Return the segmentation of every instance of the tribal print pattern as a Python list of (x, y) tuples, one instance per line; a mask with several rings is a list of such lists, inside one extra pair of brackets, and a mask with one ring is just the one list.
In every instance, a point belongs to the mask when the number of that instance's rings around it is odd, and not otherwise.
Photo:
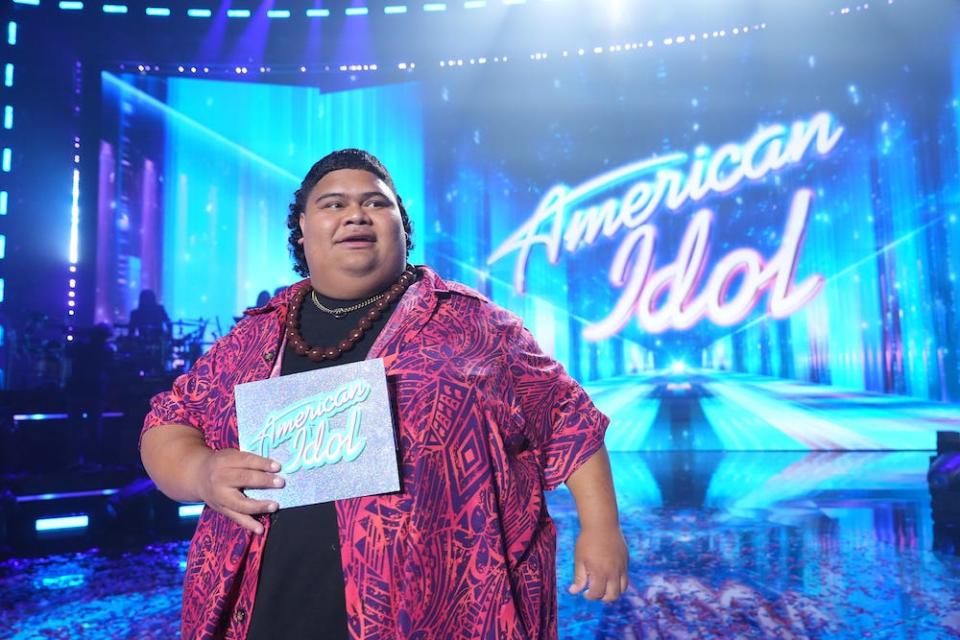
[[(367, 357), (384, 359), (396, 414), (402, 485), (400, 493), (337, 501), (337, 508), (348, 619), (352, 638), (368, 640), (461, 639), (550, 639), (556, 637), (556, 531), (546, 509), (544, 490), (556, 487), (601, 447), (607, 420), (559, 364), (541, 352), (518, 318), (462, 285), (445, 282), (427, 268), (421, 267), (422, 278), (408, 290)], [(156, 397), (143, 430), (172, 422), (202, 428), (207, 444), (214, 448), (237, 447), (236, 420), (232, 389), (237, 383), (269, 377), (280, 352), (282, 322), (291, 293), (306, 282), (295, 285), (241, 322), (167, 392)], [(205, 509), (191, 545), (185, 582), (182, 632), (185, 638), (245, 638), (265, 537), (253, 536), (211, 509)]]

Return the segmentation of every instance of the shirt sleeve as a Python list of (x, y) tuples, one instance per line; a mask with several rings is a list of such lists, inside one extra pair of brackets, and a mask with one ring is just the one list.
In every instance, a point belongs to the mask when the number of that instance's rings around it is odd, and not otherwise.
[(514, 389), (529, 435), (540, 452), (545, 488), (549, 490), (557, 487), (602, 447), (609, 419), (597, 409), (583, 388), (567, 374), (562, 365), (544, 353), (529, 332), (518, 320), (508, 343), (508, 355), (509, 369)]

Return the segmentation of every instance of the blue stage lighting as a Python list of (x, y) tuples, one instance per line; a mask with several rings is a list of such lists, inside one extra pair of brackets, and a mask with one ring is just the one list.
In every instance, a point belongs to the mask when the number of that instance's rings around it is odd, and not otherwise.
[(291, 14), (290, 10), (280, 9), (273, 9), (267, 11), (267, 17), (273, 19), (281, 19), (290, 18)]
[(12, 149), (8, 147), (3, 149), (2, 156), (2, 171), (6, 173), (11, 171), (12, 159)]
[(392, 5), (384, 7), (384, 14), (402, 14), (407, 13), (408, 8), (404, 5)]
[(155, 7), (147, 7), (145, 11), (147, 16), (162, 17), (168, 17), (172, 14), (169, 8)]
[(188, 17), (195, 18), (210, 18), (212, 15), (212, 11), (209, 9), (188, 9), (187, 13)]
[(47, 518), (40, 518), (35, 521), (35, 530), (38, 532), (85, 528), (89, 525), (89, 517), (83, 513), (79, 515)]
[(5, 246), (6, 242), (5, 235), (0, 235), (0, 260), (1, 260), (5, 258)]
[(59, 3), (59, 8), (62, 10), (82, 10), (84, 6), (83, 2), (76, 0), (61, 0)]
[(12, 46), (17, 44), (17, 23), (12, 21), (8, 23), (8, 45)]
[(473, 9), (484, 8), (487, 4), (485, 0), (467, 0), (464, 4), (464, 9)]
[(8, 205), (8, 192), (4, 190), (5, 191), (0, 191), (0, 216), (4, 216), (7, 215)]
[(21, 4), (35, 6), (39, 6), (40, 3), (39, 0), (12, 0), (17, 4)]
[(40, 583), (44, 588), (51, 589), (66, 589), (75, 588), (84, 584), (85, 578), (83, 574), (68, 574), (63, 576), (47, 577), (41, 578)]
[(251, 18), (251, 11), (244, 9), (229, 9), (227, 12), (227, 18)]
[(435, 12), (444, 11), (447, 9), (447, 5), (444, 3), (430, 3), (422, 5), (425, 12)]
[(128, 7), (125, 5), (105, 4), (102, 8), (103, 12), (109, 14), (126, 14), (128, 11)]
[(681, 375), (686, 373), (687, 369), (686, 364), (682, 361), (674, 361), (671, 365), (671, 372), (674, 374)]
[(12, 87), (14, 82), (14, 65), (11, 63), (7, 63), (5, 66), (4, 81), (4, 85), (7, 87)]
[(120, 489), (113, 488), (106, 489), (72, 492), (51, 493), (16, 496), (16, 502), (19, 503), (79, 498), (90, 497), (108, 496), (117, 494)]
[(345, 10), (345, 14), (348, 16), (364, 16), (368, 14), (368, 7), (350, 7)]
[(69, 415), (65, 413), (36, 413), (34, 414), (14, 414), (13, 419), (15, 424), (19, 422), (28, 421), (41, 421), (59, 419), (66, 419)]
[(178, 512), (180, 518), (188, 518), (197, 517), (201, 514), (205, 504), (199, 504), (179, 505)]
[(13, 129), (13, 106), (7, 105), (4, 109), (4, 128), (8, 130)]
[(329, 17), (330, 13), (329, 9), (306, 9), (306, 16), (312, 18), (316, 18)]

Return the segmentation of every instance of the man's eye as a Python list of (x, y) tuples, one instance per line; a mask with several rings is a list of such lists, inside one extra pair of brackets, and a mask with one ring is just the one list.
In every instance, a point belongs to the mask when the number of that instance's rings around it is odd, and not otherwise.
[(331, 201), (322, 206), (326, 209), (335, 208), (340, 208), (342, 207), (342, 203), (335, 201)]
[(388, 207), (389, 205), (390, 204), (386, 201), (382, 200), (375, 200), (368, 203), (370, 206), (377, 207)]

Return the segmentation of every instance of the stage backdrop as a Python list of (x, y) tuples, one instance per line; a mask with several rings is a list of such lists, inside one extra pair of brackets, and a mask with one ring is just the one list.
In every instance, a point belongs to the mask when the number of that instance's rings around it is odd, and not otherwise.
[[(173, 318), (210, 320), (215, 333), (223, 333), (260, 292), (292, 283), (285, 222), (292, 194), (312, 162), (331, 150), (348, 146), (368, 148), (388, 165), (414, 222), (413, 258), (475, 288), (523, 317), (544, 348), (602, 397), (605, 410), (619, 416), (611, 430), (611, 448), (670, 448), (649, 434), (665, 400), (695, 397), (712, 430), (688, 441), (691, 448), (932, 448), (935, 428), (960, 425), (959, 224), (960, 28), (953, 5), (943, 2), (941, 15), (884, 6), (816, 21), (816, 29), (730, 24), (722, 30), (585, 50), (573, 47), (521, 60), (437, 66), (396, 81), (349, 91), (328, 91), (317, 87), (104, 73), (98, 221), (97, 320), (124, 322), (143, 287), (155, 290)], [(840, 430), (827, 418), (839, 403), (857, 416)], [(814, 404), (824, 419), (800, 410)]]

